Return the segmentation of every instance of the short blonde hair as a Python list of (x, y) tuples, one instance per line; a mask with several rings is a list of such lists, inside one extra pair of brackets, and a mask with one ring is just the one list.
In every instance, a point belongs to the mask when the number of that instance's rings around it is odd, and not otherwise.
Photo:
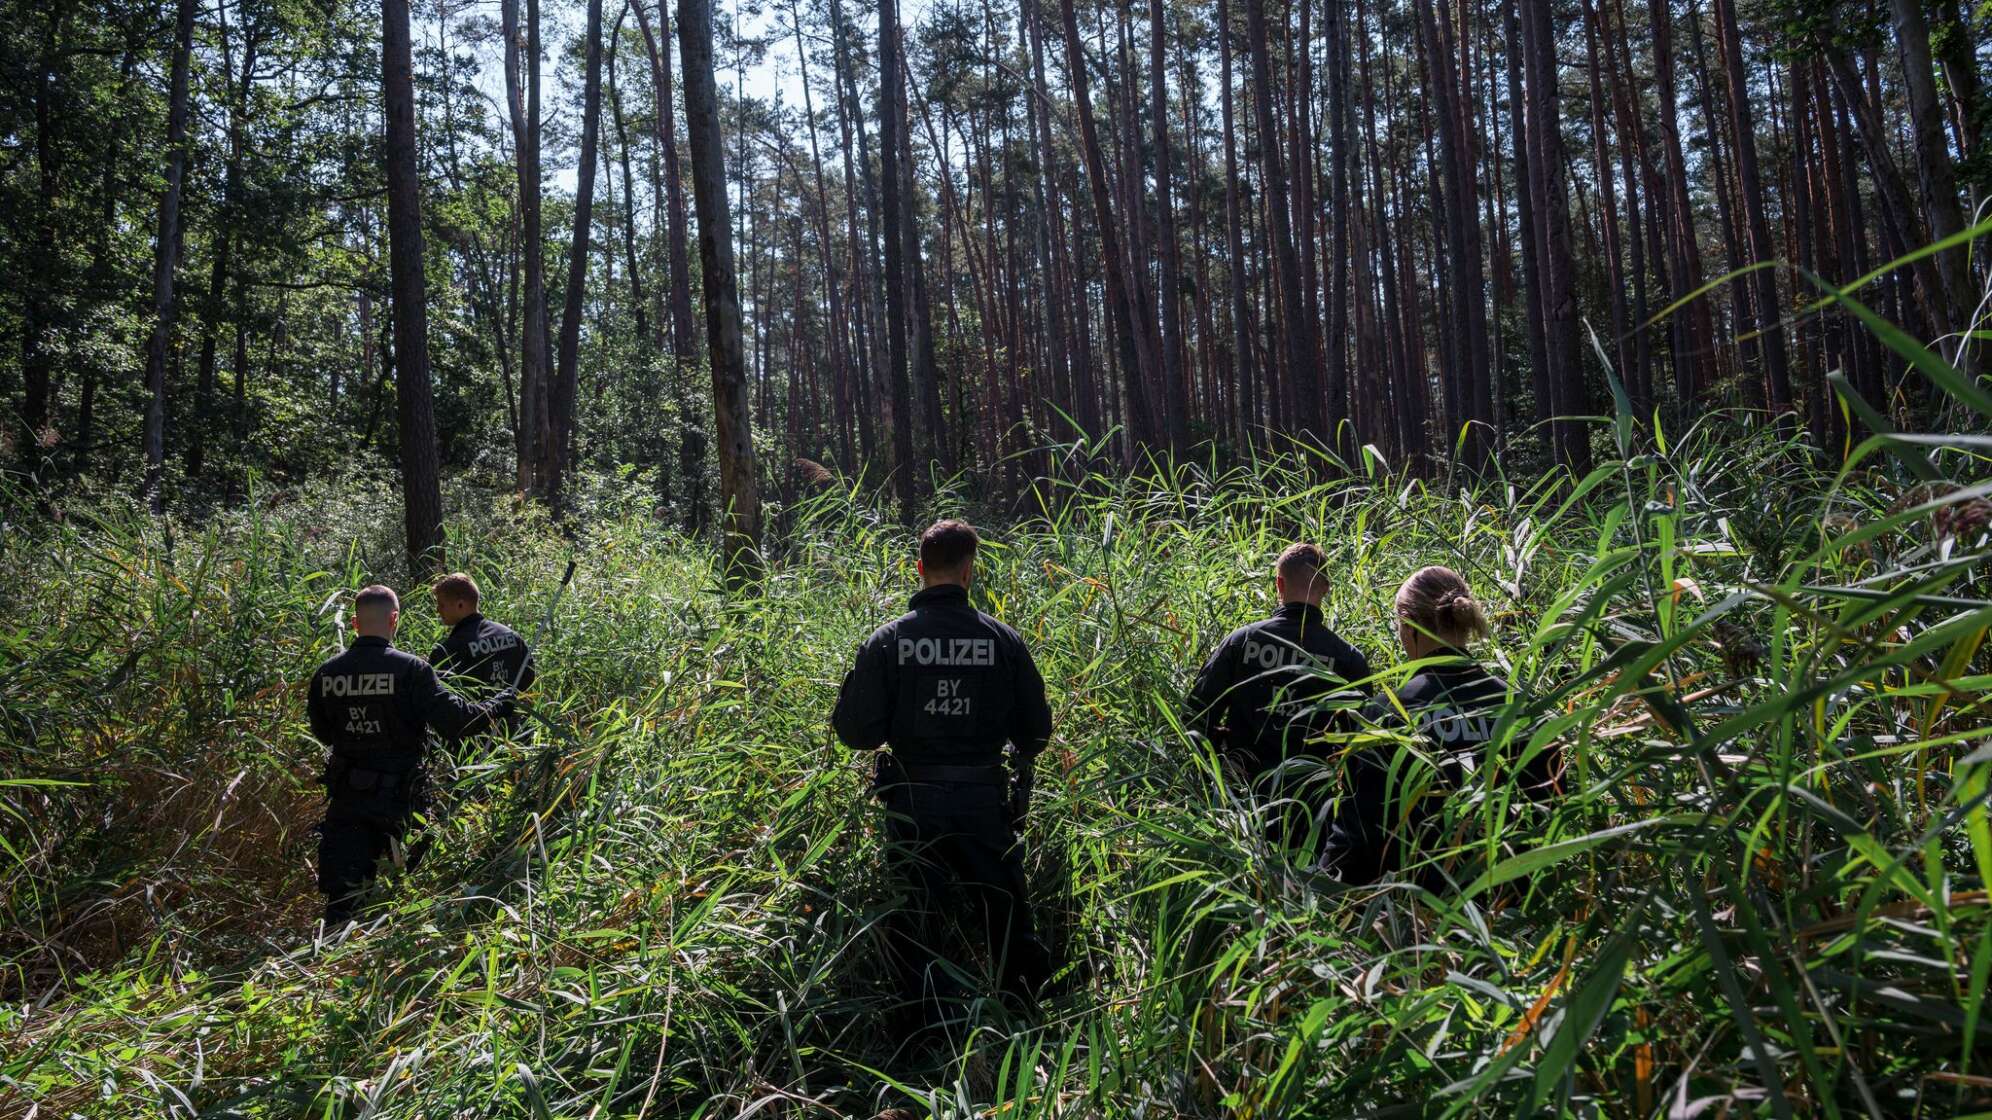
[(440, 599), (468, 602), (474, 606), (480, 602), (480, 589), (471, 576), (457, 571), (439, 578), (433, 586), (433, 594)]
[(1466, 581), (1456, 572), (1444, 566), (1428, 566), (1415, 572), (1403, 582), (1396, 596), (1396, 612), (1399, 618), (1439, 640), (1454, 645), (1461, 645), (1492, 632), (1484, 608), (1472, 595)]
[(1296, 542), (1285, 548), (1276, 561), (1276, 573), (1285, 580), (1288, 587), (1293, 592), (1310, 593), (1322, 578), (1321, 571), (1326, 565), (1326, 555), (1318, 545), (1308, 542)]

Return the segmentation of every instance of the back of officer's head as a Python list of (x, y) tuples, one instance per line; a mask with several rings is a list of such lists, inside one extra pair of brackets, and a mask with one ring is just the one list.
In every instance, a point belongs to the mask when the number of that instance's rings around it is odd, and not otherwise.
[(353, 625), (356, 631), (363, 636), (391, 638), (398, 623), (399, 607), (398, 597), (391, 588), (376, 584), (364, 588), (356, 595)]
[(457, 572), (439, 578), (432, 589), (439, 616), (447, 625), (454, 625), (478, 609), (481, 593), (475, 581), (468, 574)]
[(1297, 542), (1287, 547), (1278, 558), (1276, 565), (1276, 586), (1281, 603), (1303, 602), (1317, 604), (1326, 590), (1326, 579), (1322, 573), (1326, 563), (1325, 554), (1316, 544), (1305, 542)]
[(932, 524), (922, 535), (919, 547), (919, 569), (925, 584), (929, 586), (945, 583), (967, 584), (972, 576), (972, 566), (979, 544), (979, 536), (968, 523), (956, 519), (945, 519)]

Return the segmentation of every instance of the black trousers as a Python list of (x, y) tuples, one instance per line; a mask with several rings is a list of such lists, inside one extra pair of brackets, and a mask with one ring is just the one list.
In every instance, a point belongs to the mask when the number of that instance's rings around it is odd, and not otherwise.
[(886, 861), (908, 897), (884, 922), (888, 950), (903, 990), (923, 1003), (930, 1023), (942, 1014), (941, 1001), (969, 996), (947, 966), (972, 974), (977, 970), (958, 953), (964, 939), (986, 954), (1004, 992), (1022, 996), (1033, 995), (1053, 971), (1051, 955), (1036, 935), (1022, 860), (1023, 848), (1010, 823), (1005, 790), (997, 784), (939, 782), (890, 785), (878, 791), (888, 810)]
[(424, 781), (420, 770), (399, 774), (378, 772), (335, 762), (327, 772), (328, 799), (326, 813), (320, 832), (317, 885), (326, 898), (325, 923), (328, 930), (353, 917), (364, 891), (374, 878), (378, 864), (402, 840), (413, 815), (421, 807)]

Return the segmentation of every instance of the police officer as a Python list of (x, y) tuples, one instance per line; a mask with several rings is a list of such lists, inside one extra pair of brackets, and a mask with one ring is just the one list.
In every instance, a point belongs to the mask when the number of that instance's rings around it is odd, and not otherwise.
[[(1323, 863), (1349, 883), (1369, 883), (1404, 867), (1409, 856), (1418, 881), (1435, 892), (1447, 886), (1446, 870), (1417, 856), (1421, 849), (1440, 849), (1438, 800), (1465, 787), (1471, 775), (1485, 765), (1502, 707), (1514, 693), (1509, 684), (1486, 670), (1466, 652), (1473, 641), (1491, 632), (1487, 614), (1457, 571), (1430, 565), (1406, 578), (1395, 597), (1398, 636), (1406, 658), (1426, 664), (1390, 696), (1378, 696), (1365, 707), (1365, 718), (1378, 725), (1395, 726), (1419, 740), (1424, 750), (1399, 757), (1394, 750), (1374, 749), (1359, 752), (1351, 758), (1349, 792), (1340, 805), (1326, 845)], [(1539, 802), (1555, 795), (1561, 764), (1560, 750), (1552, 745), (1524, 762), (1515, 780), (1525, 798)], [(1416, 773), (1428, 760), (1436, 773)]]
[[(1017, 632), (971, 606), (968, 595), (979, 538), (966, 522), (944, 519), (927, 529), (920, 540), (918, 566), (924, 589), (911, 598), (909, 612), (877, 629), (862, 645), (840, 691), (831, 722), (841, 741), (857, 751), (891, 747), (877, 762), (874, 792), (885, 802), (888, 864), (912, 896), (909, 909), (896, 912), (885, 927), (895, 966), (933, 1024), (939, 997), (960, 995), (937, 954), (942, 899), (953, 884), (965, 893), (1005, 993), (1033, 996), (1053, 972), (1051, 957), (1034, 932), (1019, 839), (1036, 759), (1052, 734), (1052, 719), (1041, 675)], [(1014, 785), (1004, 767), (1004, 744), (1013, 748)]]
[(437, 614), (449, 631), (430, 653), (430, 664), (460, 692), (469, 683), (471, 695), (490, 696), (515, 685), (522, 692), (530, 688), (536, 679), (536, 662), (525, 640), (509, 627), (485, 618), (479, 611), (481, 591), (469, 574), (453, 573), (438, 579), (432, 590)]
[(400, 841), (409, 819), (422, 805), (422, 767), (430, 728), (450, 739), (471, 734), (512, 713), (514, 700), (508, 690), (483, 703), (470, 703), (444, 688), (430, 664), (390, 645), (399, 622), (399, 602), (393, 590), (376, 584), (358, 592), (352, 623), (356, 636), (349, 648), (314, 671), (308, 686), (307, 710), (312, 734), (332, 751), (325, 778), (328, 800), (319, 849), (319, 890), (326, 895), (325, 926), (330, 931), (350, 919), (379, 859)]
[(1213, 651), (1193, 685), (1189, 705), (1191, 724), (1257, 781), (1280, 767), (1289, 758), (1308, 753), (1307, 744), (1333, 723), (1333, 708), (1324, 700), (1371, 675), (1366, 657), (1329, 628), (1319, 604), (1327, 588), (1323, 550), (1311, 543), (1294, 543), (1277, 560), (1275, 587), (1280, 605), (1269, 618), (1235, 629)]

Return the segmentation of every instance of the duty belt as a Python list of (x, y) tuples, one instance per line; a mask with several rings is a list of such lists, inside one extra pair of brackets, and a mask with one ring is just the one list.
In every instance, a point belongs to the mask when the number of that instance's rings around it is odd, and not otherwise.
[(943, 765), (899, 763), (905, 781), (925, 783), (1005, 784), (1009, 779), (1009, 774), (1005, 767), (999, 764), (969, 765)]
[(370, 771), (380, 775), (395, 777), (403, 777), (418, 769), (422, 762), (421, 756), (387, 751), (368, 754), (350, 754), (334, 751), (330, 760), (336, 765), (351, 769)]

